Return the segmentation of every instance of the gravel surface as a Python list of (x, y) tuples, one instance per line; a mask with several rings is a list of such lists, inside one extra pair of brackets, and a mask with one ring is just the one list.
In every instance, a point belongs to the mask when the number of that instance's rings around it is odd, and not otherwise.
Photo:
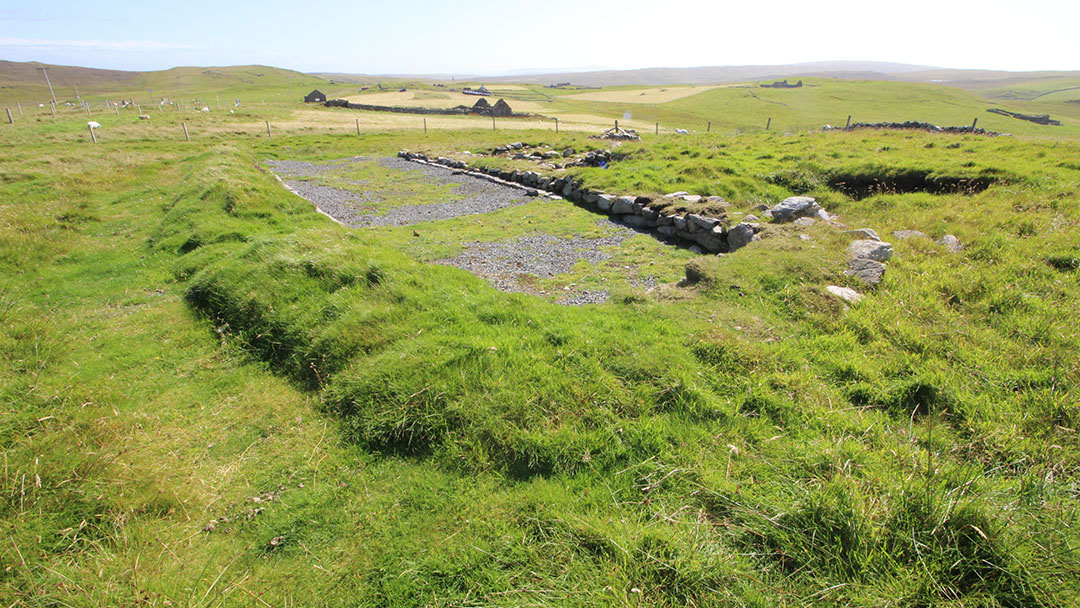
[(267, 160), (263, 163), (281, 177), (316, 176), (328, 171), (341, 168), (358, 162), (371, 160), (365, 157), (358, 156), (330, 161), (323, 163), (317, 163), (301, 161), (277, 160)]
[[(354, 157), (319, 164), (299, 161), (265, 161), (266, 165), (295, 193), (316, 205), (320, 211), (348, 226), (406, 225), (466, 215), (486, 213), (527, 202), (530, 198), (521, 190), (503, 186), (441, 168), (424, 165), (397, 158), (383, 158), (377, 160), (383, 167), (420, 172), (434, 184), (456, 184), (455, 201), (395, 208), (383, 214), (369, 213), (380, 199), (378, 192), (351, 191), (288, 178), (311, 177), (358, 162), (370, 160), (362, 157)], [(593, 239), (580, 237), (562, 238), (544, 234), (535, 234), (504, 241), (466, 243), (464, 253), (456, 258), (438, 259), (436, 263), (462, 268), (488, 280), (498, 290), (539, 295), (551, 295), (535, 286), (534, 280), (570, 272), (575, 264), (582, 260), (595, 264), (611, 259), (611, 255), (599, 249), (618, 244), (637, 233), (652, 234), (602, 217), (596, 224), (616, 229), (615, 235)], [(605, 302), (610, 295), (607, 291), (578, 289), (572, 284), (563, 289), (559, 304), (579, 305)], [(631, 284), (647, 287), (655, 286), (654, 278), (639, 276), (636, 268), (625, 267)], [(363, 182), (353, 180), (353, 185), (364, 186)]]
[[(401, 226), (462, 216), (492, 212), (504, 208), (522, 204), (530, 200), (522, 190), (503, 186), (445, 169), (427, 166), (397, 158), (385, 158), (377, 160), (382, 166), (400, 170), (419, 171), (436, 184), (456, 184), (454, 201), (439, 203), (398, 207), (379, 214), (373, 213), (370, 204), (379, 201), (377, 193), (363, 193), (319, 185), (308, 181), (285, 180), (285, 184), (294, 192), (312, 203), (323, 213), (348, 226)], [(266, 161), (267, 166), (283, 177), (310, 177), (365, 159), (358, 157), (322, 164), (293, 161)]]
[[(603, 247), (617, 245), (636, 232), (622, 226), (618, 233), (612, 236), (595, 239), (589, 239), (580, 237), (562, 238), (544, 234), (529, 235), (506, 241), (465, 243), (465, 253), (455, 258), (437, 260), (436, 263), (462, 268), (488, 280), (494, 286), (502, 291), (538, 294), (537, 290), (529, 285), (528, 276), (547, 278), (570, 271), (577, 262), (583, 260), (594, 264), (610, 259), (611, 255), (599, 249)], [(559, 303), (573, 305), (605, 302), (609, 295), (606, 291), (576, 290), (571, 286)]]

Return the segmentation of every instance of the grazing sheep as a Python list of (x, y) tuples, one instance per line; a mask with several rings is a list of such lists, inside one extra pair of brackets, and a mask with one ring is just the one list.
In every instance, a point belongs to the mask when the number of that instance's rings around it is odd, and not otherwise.
[(200, 111), (201, 112), (207, 113), (211, 110), (207, 107), (203, 107)]
[(141, 120), (150, 120), (152, 116), (148, 115), (140, 115), (137, 117)]
[(688, 132), (686, 129), (678, 128), (674, 131), (678, 134), (688, 134)]
[(87, 125), (88, 124), (89, 128), (94, 129), (100, 128), (101, 124), (95, 121), (88, 121)]

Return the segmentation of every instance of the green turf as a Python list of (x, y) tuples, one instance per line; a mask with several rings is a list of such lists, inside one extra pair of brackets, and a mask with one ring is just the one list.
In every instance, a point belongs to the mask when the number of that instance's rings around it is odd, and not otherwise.
[[(957, 235), (966, 249), (951, 255), (931, 240), (898, 241), (883, 284), (869, 291), (843, 275), (845, 238), (820, 223), (803, 231), (767, 224), (763, 239), (730, 256), (694, 256), (639, 234), (613, 250), (611, 265), (583, 266), (543, 284), (554, 291), (570, 283), (610, 287), (614, 297), (603, 305), (564, 307), (547, 298), (499, 292), (466, 271), (427, 263), (460, 252), (463, 244), (539, 233), (608, 235), (597, 215), (564, 202), (536, 201), (491, 214), (402, 229), (346, 229), (325, 219), (259, 167), (265, 159), (319, 160), (391, 154), (404, 147), (444, 155), (518, 140), (584, 149), (596, 141), (536, 132), (403, 132), (365, 135), (217, 136), (188, 142), (152, 137), (73, 146), (84, 120), (16, 124), (0, 148), (0, 450), (0, 593), (6, 605), (325, 605), (1070, 606), (1079, 602), (1077, 333), (1080, 148), (1075, 141), (876, 132), (663, 136), (619, 147), (627, 155), (607, 169), (572, 169), (587, 185), (625, 194), (684, 190), (727, 197), (734, 211), (808, 192), (851, 227)], [(410, 178), (372, 169), (373, 188), (430, 201)], [(823, 290), (829, 284), (858, 287), (868, 298), (848, 308)], [(691, 257), (705, 279), (692, 287), (674, 283)], [(979, 191), (935, 190), (952, 179), (988, 179)], [(628, 282), (623, 265), (661, 281), (652, 292)], [(202, 117), (215, 128), (232, 117)]]

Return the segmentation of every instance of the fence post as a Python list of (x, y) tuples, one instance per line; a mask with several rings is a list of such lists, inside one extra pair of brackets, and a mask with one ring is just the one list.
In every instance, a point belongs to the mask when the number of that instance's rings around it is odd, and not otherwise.
[(93, 144), (97, 144), (96, 135), (92, 126), (88, 125)]
[(185, 141), (190, 141), (190, 139), (187, 127), (186, 128), (186, 123), (182, 121), (182, 125), (185, 137)]
[(707, 125), (707, 133), (711, 132), (711, 121), (709, 121)]
[(360, 129), (359, 120), (360, 119), (356, 118), (356, 129), (358, 137), (361, 134)]
[(659, 135), (658, 134), (658, 122), (656, 122), (655, 127), (655, 134)]
[(494, 114), (492, 114), (492, 125), (493, 131), (496, 131), (495, 118)]
[(55, 104), (50, 104), (50, 109), (52, 114), (52, 118), (55, 119), (56, 115), (55, 110)]
[(424, 129), (424, 133), (427, 134), (427, 130), (426, 117), (424, 117), (423, 120)]
[(90, 106), (88, 103), (84, 105), (87, 112), (88, 116), (88, 117), (92, 117), (91, 110), (90, 111)]
[(559, 120), (556, 116), (555, 121), (555, 129), (557, 135), (559, 132)]
[(24, 115), (23, 111), (21, 107), (21, 103), (19, 102), (17, 102), (17, 106), (20, 117), (23, 117)]
[(769, 130), (771, 125), (771, 117), (769, 117), (767, 122), (766, 129), (767, 130)]
[(14, 124), (13, 118), (11, 113), (10, 108), (6, 108), (7, 115), (9, 122), (9, 124)]
[(972, 125), (971, 129), (973, 133), (974, 133), (977, 124), (978, 118), (975, 118)]
[(268, 121), (269, 120), (265, 121), (266, 129), (268, 136), (268, 137), (272, 137), (272, 136), (269, 123)]
[(852, 115), (848, 115), (846, 124), (845, 129), (849, 129), (850, 127)]

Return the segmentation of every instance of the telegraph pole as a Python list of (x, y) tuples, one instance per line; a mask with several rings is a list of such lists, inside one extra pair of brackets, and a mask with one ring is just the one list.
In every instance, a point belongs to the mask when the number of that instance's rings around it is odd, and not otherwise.
[(43, 73), (46, 81), (50, 90), (50, 95), (51, 95), (54, 106), (56, 103), (55, 95), (47, 74), (47, 68), (39, 68)]

